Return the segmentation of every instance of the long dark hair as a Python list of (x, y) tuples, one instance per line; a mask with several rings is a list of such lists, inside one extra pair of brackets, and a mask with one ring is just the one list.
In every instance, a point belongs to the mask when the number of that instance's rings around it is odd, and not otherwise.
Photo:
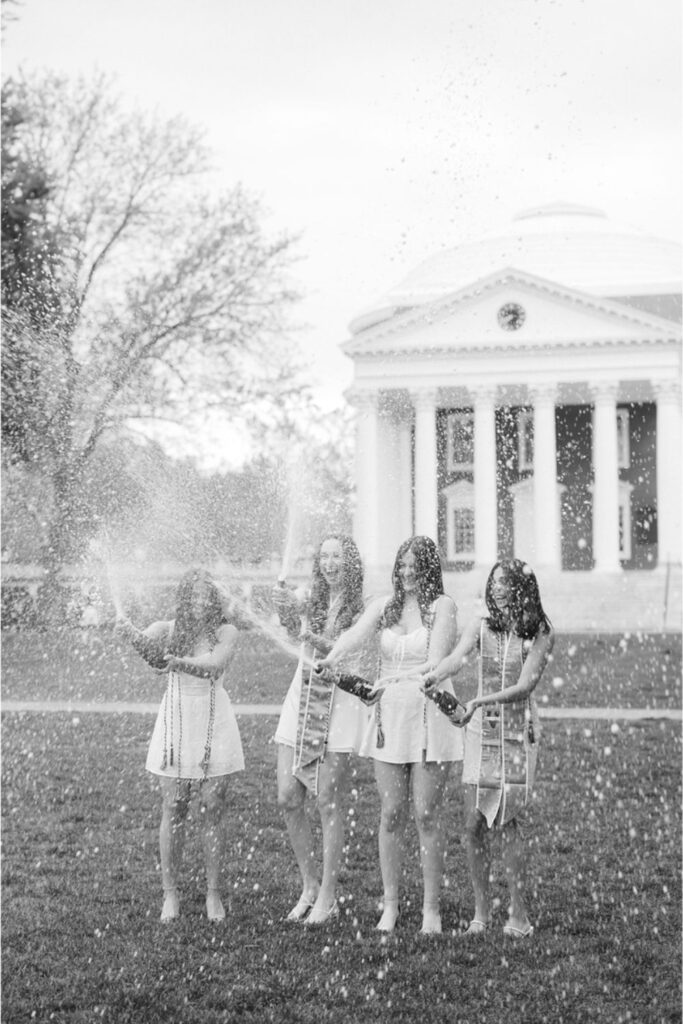
[[(169, 646), (169, 653), (179, 657), (192, 655), (197, 643), (201, 637), (206, 636), (213, 647), (217, 641), (217, 632), (220, 626), (225, 621), (224, 600), (210, 572), (200, 568), (193, 568), (184, 574), (178, 585), (176, 593), (176, 602), (175, 623)], [(208, 601), (201, 618), (197, 617), (192, 606), (192, 597), (195, 586), (205, 584), (208, 591)]]
[(400, 572), (401, 563), (406, 554), (410, 552), (414, 557), (414, 563), (418, 604), (423, 622), (428, 618), (432, 604), (436, 598), (444, 593), (441, 562), (437, 548), (433, 540), (426, 536), (419, 535), (410, 538), (401, 544), (397, 552), (392, 572), (393, 596), (388, 603), (383, 618), (383, 625), (390, 626), (397, 622), (401, 615), (405, 601), (405, 593)]
[(342, 602), (334, 624), (334, 636), (349, 628), (363, 610), (363, 569), (360, 554), (354, 540), (349, 535), (332, 533), (324, 536), (319, 545), (313, 560), (311, 594), (309, 604), (309, 626), (314, 632), (323, 633), (326, 624), (329, 608), (329, 586), (322, 573), (320, 566), (321, 549), (327, 540), (338, 540), (342, 551)]
[[(521, 559), (513, 559), (496, 562), (488, 577), (485, 590), (485, 600), (489, 615), (489, 627), (496, 632), (506, 632), (511, 624), (515, 633), (524, 639), (533, 639), (540, 631), (548, 632), (552, 625), (542, 606), (537, 579), (531, 567)], [(494, 575), (500, 567), (509, 589), (507, 617), (497, 606), (493, 592)]]

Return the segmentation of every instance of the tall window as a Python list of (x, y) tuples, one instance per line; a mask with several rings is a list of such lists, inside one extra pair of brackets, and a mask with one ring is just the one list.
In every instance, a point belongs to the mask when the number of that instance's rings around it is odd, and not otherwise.
[(526, 409), (518, 410), (517, 417), (518, 459), (518, 468), (520, 471), (533, 469), (534, 447), (534, 428), (533, 411)]
[(474, 560), (475, 542), (474, 529), (475, 525), (474, 502), (474, 487), (471, 481), (462, 479), (445, 487), (443, 494), (446, 504), (446, 543), (447, 561), (452, 562), (469, 562)]
[(474, 508), (454, 508), (453, 513), (453, 538), (454, 560), (474, 555)]
[(617, 419), (617, 439), (618, 467), (625, 469), (630, 468), (630, 421), (629, 410), (625, 408), (619, 408), (616, 413)]
[(473, 415), (471, 411), (458, 411), (449, 414), (447, 418), (447, 472), (472, 470), (474, 459), (474, 428)]

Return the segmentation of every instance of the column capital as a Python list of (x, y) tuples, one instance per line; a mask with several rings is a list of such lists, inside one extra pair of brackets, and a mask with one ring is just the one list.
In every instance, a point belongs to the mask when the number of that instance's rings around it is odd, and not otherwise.
[(681, 399), (681, 383), (677, 380), (662, 380), (660, 381), (653, 381), (652, 385), (655, 396), (657, 402), (663, 401), (676, 402), (680, 403)]
[(612, 403), (616, 404), (618, 398), (619, 386), (617, 382), (608, 382), (604, 383), (589, 385), (589, 392), (594, 404), (605, 404)]
[(410, 389), (409, 393), (411, 401), (415, 410), (422, 410), (427, 411), (435, 409), (438, 389), (434, 387), (424, 387), (420, 388)]
[(557, 386), (553, 383), (543, 383), (539, 384), (534, 384), (529, 386), (529, 394), (533, 405), (537, 406), (543, 404), (547, 405), (556, 403), (558, 391)]
[(475, 404), (490, 405), (494, 405), (497, 399), (498, 391), (497, 385), (493, 384), (483, 384), (468, 387), (468, 392), (472, 400)]
[(356, 389), (350, 389), (345, 393), (348, 401), (353, 406), (360, 412), (367, 413), (378, 410), (379, 394), (375, 391)]

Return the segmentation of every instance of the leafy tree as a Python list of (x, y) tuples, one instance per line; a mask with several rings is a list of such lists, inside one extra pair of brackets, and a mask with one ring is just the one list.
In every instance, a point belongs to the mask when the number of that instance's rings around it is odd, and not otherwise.
[(2, 129), (2, 299), (4, 308), (24, 309), (35, 323), (44, 322), (54, 313), (61, 292), (55, 279), (60, 260), (58, 239), (47, 223), (47, 203), (50, 192), (47, 173), (43, 167), (27, 163), (21, 154), (19, 142), (25, 115), (13, 84), (9, 83), (2, 93), (1, 111)]
[(3, 243), (12, 257), (3, 280), (4, 347), (3, 386), (6, 454), (50, 478), (53, 510), (43, 559), (47, 574), (46, 597), (53, 600), (59, 568), (76, 553), (81, 537), (74, 525), (82, 522), (86, 465), (100, 445), (126, 430), (151, 420), (189, 421), (198, 410), (216, 408), (252, 423), (289, 423), (289, 407), (302, 391), (287, 329), (286, 311), (296, 297), (288, 281), (294, 241), (288, 234), (270, 240), (263, 232), (261, 205), (239, 186), (217, 195), (202, 186), (211, 164), (201, 133), (180, 118), (165, 120), (126, 108), (105, 77), (73, 82), (59, 74), (10, 79), (2, 88), (10, 131), (8, 139), (7, 189), (3, 172)]
[[(68, 291), (60, 279), (61, 255), (56, 232), (48, 225), (47, 211), (50, 188), (44, 167), (27, 163), (21, 152), (19, 137), (26, 115), (11, 83), (2, 92), (2, 297), (3, 315), (13, 313), (13, 322), (23, 328), (5, 331), (3, 349), (3, 381), (2, 436), (15, 458), (25, 460), (30, 457), (31, 432), (26, 416), (26, 406), (34, 407), (40, 399), (40, 363), (32, 340), (32, 328), (38, 331), (57, 322), (61, 314), (62, 294)], [(4, 384), (21, 381), (20, 391)]]

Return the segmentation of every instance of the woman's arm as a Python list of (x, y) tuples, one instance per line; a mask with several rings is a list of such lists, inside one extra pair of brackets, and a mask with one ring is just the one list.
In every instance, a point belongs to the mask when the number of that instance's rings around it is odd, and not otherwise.
[(271, 597), (281, 623), (287, 630), (291, 638), (298, 638), (301, 627), (301, 619), (306, 609), (308, 601), (308, 593), (302, 588), (294, 589), (278, 583), (271, 589)]
[(172, 628), (172, 622), (162, 620), (153, 623), (144, 630), (138, 628), (121, 612), (117, 617), (115, 623), (115, 632), (130, 643), (133, 648), (148, 664), (157, 669), (165, 668), (165, 647)]
[(135, 626), (127, 616), (121, 614), (116, 617), (114, 627), (116, 632), (126, 639), (130, 639), (137, 636), (142, 636), (152, 639), (159, 640), (168, 635), (172, 626), (172, 621), (164, 620), (155, 621), (143, 630)]
[(333, 642), (321, 634), (312, 632), (311, 630), (305, 629), (299, 635), (299, 639), (303, 641), (311, 646), (322, 655), (327, 655), (332, 650)]
[[(335, 644), (335, 639), (324, 633), (317, 633), (305, 627), (300, 634), (299, 639), (313, 647), (320, 656), (327, 656)], [(351, 626), (355, 625), (362, 614), (362, 610), (356, 612), (351, 621)]]
[(460, 639), (450, 654), (443, 656), (433, 669), (425, 673), (424, 678), (425, 690), (428, 692), (436, 687), (448, 677), (457, 673), (465, 662), (467, 656), (477, 643), (480, 627), (481, 617), (475, 616), (466, 626)]
[(554, 645), (554, 632), (551, 626), (548, 632), (541, 632), (536, 635), (529, 653), (522, 668), (518, 681), (513, 685), (495, 693), (475, 698), (467, 704), (467, 708), (474, 710), (479, 706), (497, 703), (512, 703), (523, 699), (534, 690), (540, 679)]
[(235, 642), (239, 632), (234, 625), (223, 624), (217, 631), (217, 642), (211, 651), (190, 657), (186, 656), (179, 657), (170, 655), (167, 659), (167, 664), (169, 671), (179, 671), (204, 678), (214, 678), (219, 677), (231, 660), (235, 652)]
[(373, 600), (354, 624), (341, 634), (334, 643), (330, 651), (325, 658), (319, 662), (323, 667), (332, 667), (344, 657), (356, 650), (375, 632), (383, 614), (386, 602), (386, 597)]
[(453, 600), (446, 595), (442, 595), (436, 603), (435, 615), (431, 630), (428, 654), (428, 661), (430, 665), (438, 664), (452, 651), (455, 645), (457, 636), (457, 609)]

